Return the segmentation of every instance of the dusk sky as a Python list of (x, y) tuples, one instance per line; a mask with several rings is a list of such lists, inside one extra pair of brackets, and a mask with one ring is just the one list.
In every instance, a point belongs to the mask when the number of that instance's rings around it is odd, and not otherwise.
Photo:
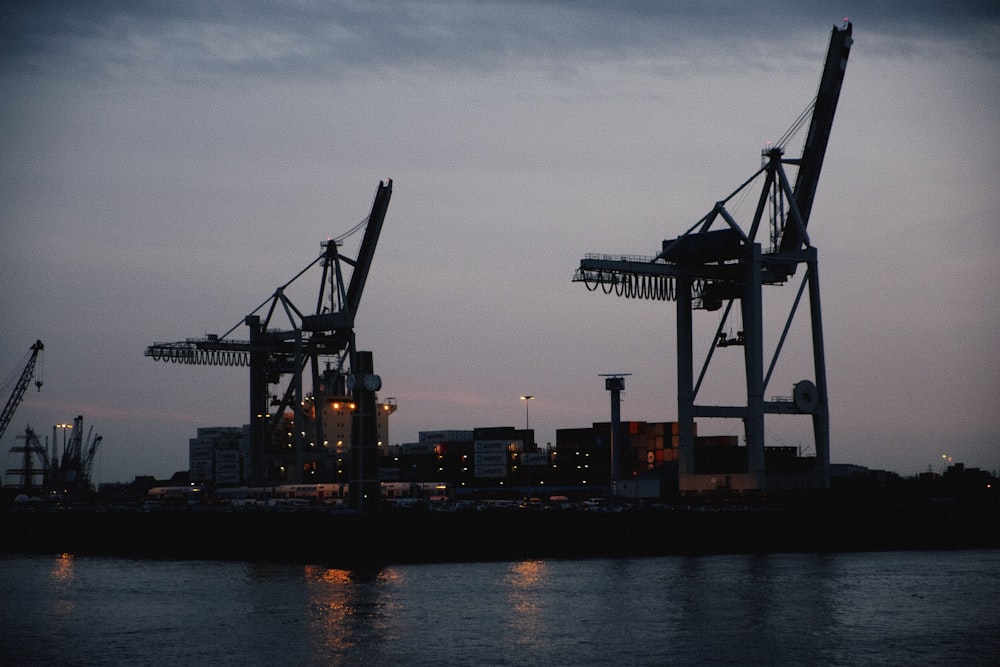
[[(628, 372), (622, 418), (646, 421), (676, 420), (674, 305), (594, 294), (570, 280), (585, 253), (654, 255), (664, 239), (678, 236), (758, 168), (761, 148), (780, 137), (815, 95), (831, 30), (848, 16), (855, 26), (853, 46), (808, 233), (819, 252), (831, 417), (831, 460), (910, 474), (942, 468), (943, 457), (993, 471), (1000, 469), (1000, 8), (991, 2), (484, 2), (445, 0), (437, 2), (29, 2), (7, 4), (0, 14), (0, 314), (0, 374), (16, 375), (36, 338), (45, 343), (42, 391), (30, 388), (1, 443), (5, 457), (28, 423), (41, 435), (81, 414), (104, 439), (95, 467), (96, 481), (129, 481), (138, 473), (166, 477), (188, 466), (188, 441), (200, 426), (238, 426), (247, 422), (248, 369), (165, 365), (142, 355), (150, 343), (224, 333), (320, 254), (320, 242), (344, 233), (367, 215), (379, 180), (392, 177), (395, 187), (356, 325), (359, 349), (372, 350), (384, 397), (397, 399), (389, 442), (416, 442), (419, 431), (525, 425), (523, 394), (535, 395), (529, 418), (539, 443), (555, 443), (556, 431), (609, 420), (609, 398), (599, 373)], [(743, 393), (739, 352), (720, 349), (708, 399), (731, 400)], [(768, 445), (812, 446), (808, 420), (768, 418)], [(766, 395), (786, 395), (810, 370), (792, 363), (777, 370)], [(697, 312), (696, 367), (720, 315)], [(699, 422), (701, 435), (741, 435), (739, 421)], [(292, 297), (308, 307), (318, 288), (318, 276)], [(795, 286), (765, 290), (765, 299), (790, 300)], [(801, 334), (785, 353), (796, 364), (807, 341)], [(753, 201), (735, 211), (748, 226)], [(804, 137), (799, 134), (787, 151), (797, 157)]]

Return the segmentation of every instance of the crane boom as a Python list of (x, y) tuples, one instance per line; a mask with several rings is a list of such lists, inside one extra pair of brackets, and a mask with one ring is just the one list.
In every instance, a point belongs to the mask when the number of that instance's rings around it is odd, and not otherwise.
[(392, 190), (392, 180), (388, 179), (379, 184), (361, 245), (358, 254), (347, 292), (347, 306), (352, 314), (356, 314), (366, 282), (387, 210)]
[[(810, 126), (800, 159), (794, 187), (794, 198), (804, 228), (808, 223), (831, 131), (852, 42), (852, 24), (848, 22), (843, 28), (834, 27), (814, 107)], [(786, 226), (780, 241), (780, 251), (785, 252), (798, 250), (803, 240), (797, 225), (791, 224)]]
[[(45, 348), (39, 339), (32, 345), (28, 360), (0, 416), (0, 437), (1, 439), (23, 397), (26, 390), (32, 378), (40, 352)], [(38, 380), (36, 384), (40, 391), (42, 381)]]
[(90, 480), (94, 461), (100, 444), (103, 438), (101, 435), (97, 435), (91, 440), (88, 432), (88, 438), (89, 446), (85, 446), (85, 450), (82, 457), (81, 464), (81, 470), (86, 479)]

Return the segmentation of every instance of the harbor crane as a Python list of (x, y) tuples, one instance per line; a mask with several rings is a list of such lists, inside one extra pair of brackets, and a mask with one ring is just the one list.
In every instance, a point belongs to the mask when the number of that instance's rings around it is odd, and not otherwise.
[[(83, 434), (83, 416), (78, 416), (74, 419), (71, 436), (64, 446), (62, 453), (57, 462), (53, 453), (53, 459), (50, 463), (53, 473), (53, 478), (49, 484), (58, 492), (69, 493), (73, 491), (86, 492), (91, 490), (91, 475), (94, 460), (103, 436), (93, 434), (93, 425), (89, 428), (85, 438)], [(55, 432), (53, 432), (53, 447), (55, 447)]]
[[(0, 416), (0, 438), (1, 440), (17, 408), (20, 404), (29, 385), (35, 375), (36, 367), (40, 365), (40, 358), (44, 346), (40, 340), (36, 340), (30, 349), (27, 359), (23, 365), (23, 369), (18, 378)], [(43, 384), (40, 371), (35, 381), (36, 388), (39, 392)]]
[[(53, 427), (51, 452), (41, 444), (32, 426), (26, 427), (24, 435), (17, 437), (24, 440), (24, 444), (11, 448), (10, 453), (22, 453), (22, 468), (6, 470), (8, 476), (20, 476), (22, 489), (27, 493), (34, 489), (34, 476), (41, 475), (42, 481), (40, 486), (42, 490), (64, 498), (78, 497), (93, 491), (92, 472), (94, 461), (103, 436), (93, 434), (93, 425), (89, 428), (86, 437), (83, 436), (83, 416), (77, 416), (72, 424), (60, 424)], [(62, 429), (64, 434), (63, 447), (60, 456), (56, 435), (56, 429)], [(65, 430), (72, 430), (71, 436), (66, 440)], [(37, 457), (39, 464), (37, 468), (34, 461)]]
[[(765, 474), (765, 413), (811, 416), (817, 464), (806, 485), (825, 487), (829, 482), (829, 413), (820, 300), (817, 253), (807, 230), (852, 42), (852, 25), (848, 20), (833, 29), (817, 96), (785, 136), (762, 152), (762, 167), (680, 236), (662, 241), (661, 249), (650, 257), (587, 255), (580, 262), (572, 281), (585, 283), (588, 289), (625, 297), (676, 302), (678, 428), (681, 490), (700, 490), (708, 481), (697, 478), (694, 459), (694, 418), (742, 419), (749, 460), (745, 488), (766, 489), (769, 482)], [(812, 341), (813, 377), (794, 384), (790, 397), (765, 400), (765, 392), (805, 289), (808, 293)], [(743, 349), (747, 402), (736, 405), (702, 405), (695, 403), (715, 349), (732, 345)], [(767, 367), (764, 363), (762, 287), (789, 283), (800, 265), (806, 266), (797, 293)], [(696, 382), (693, 361), (693, 310), (717, 311), (725, 307)], [(749, 228), (741, 227), (730, 208), (763, 179)], [(785, 144), (809, 117), (810, 123), (800, 158), (785, 157)], [(731, 338), (724, 329), (732, 307), (738, 300), (743, 326), (736, 336)], [(797, 167), (794, 187), (786, 172), (786, 167)]]
[[(352, 374), (358, 366), (354, 324), (392, 192), (392, 180), (387, 179), (378, 185), (370, 214), (345, 234), (322, 244), (322, 253), (226, 333), (176, 342), (157, 342), (146, 348), (145, 355), (157, 361), (194, 365), (227, 366), (248, 366), (250, 391), (249, 416), (251, 427), (251, 484), (262, 484), (279, 476), (268, 463), (288, 461), (286, 477), (291, 482), (302, 482), (304, 468), (307, 464), (306, 446), (324, 443), (322, 403), (352, 393), (356, 384)], [(317, 266), (321, 268), (319, 293), (313, 311), (297, 308), (285, 291), (309, 270)], [(346, 257), (340, 250), (344, 238), (364, 228), (364, 233), (356, 258)], [(249, 340), (228, 338), (241, 324), (249, 327)], [(269, 385), (281, 383), (287, 375), (290, 379), (281, 395), (271, 393)], [(291, 426), (294, 440), (279, 439), (278, 432)], [(304, 389), (304, 377), (311, 379), (312, 392), (307, 396)], [(288, 424), (284, 418), (287, 410), (291, 410), (293, 424)], [(304, 429), (310, 421), (312, 432), (308, 439)], [(350, 270), (350, 282), (344, 280), (345, 266)], [(288, 321), (278, 329), (281, 313)], [(352, 439), (352, 449), (359, 444)]]

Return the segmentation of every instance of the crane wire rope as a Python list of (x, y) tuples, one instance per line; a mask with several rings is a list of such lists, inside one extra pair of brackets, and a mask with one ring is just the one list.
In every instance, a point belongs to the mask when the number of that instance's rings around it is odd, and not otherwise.
[[(255, 315), (265, 306), (269, 303), (273, 303), (276, 297), (316, 264), (322, 260), (324, 256), (320, 255), (319, 257), (311, 262), (293, 277), (278, 288), (275, 293), (267, 298), (251, 311), (249, 315)], [(344, 233), (329, 240), (338, 245), (345, 239), (367, 226), (370, 219), (370, 214)], [(225, 338), (246, 322), (244, 318), (219, 337), (220, 340)], [(186, 362), (189, 363), (198, 363), (196, 362)]]
[[(633, 299), (641, 299), (659, 301), (675, 301), (677, 297), (676, 280), (670, 276), (661, 276), (613, 271), (596, 270), (596, 271), (579, 271), (576, 281), (583, 282), (588, 291), (594, 292), (600, 289), (604, 294)], [(704, 280), (694, 280), (691, 286), (692, 298), (700, 298), (704, 288)]]
[[(201, 349), (193, 347), (152, 346), (148, 354), (153, 360), (190, 365), (239, 366), (249, 366), (250, 352), (245, 350)], [(287, 305), (282, 297), (284, 290), (293, 283), (322, 259), (323, 255), (310, 263), (251, 311), (250, 315), (255, 315), (270, 302), (273, 307), (276, 300), (281, 301), (287, 311)], [(332, 243), (339, 244), (345, 239), (366, 227), (370, 219), (370, 214), (344, 233), (332, 239)], [(224, 340), (241, 325), (245, 323), (246, 317), (216, 339), (220, 341)]]
[[(732, 205), (732, 206), (727, 209), (735, 218), (735, 214), (739, 212), (742, 206), (745, 202), (750, 193), (750, 189), (746, 187), (741, 187), (740, 191)], [(752, 180), (756, 180), (756, 176), (752, 179)], [(759, 171), (757, 175), (758, 177), (760, 172)]]
[(352, 228), (339, 236), (332, 239), (334, 242), (339, 244), (340, 242), (364, 228), (368, 223), (370, 219), (370, 214), (369, 214)]
[(160, 361), (190, 365), (239, 366), (249, 366), (250, 351), (241, 350), (208, 350), (186, 347), (154, 347), (150, 354), (154, 361)]
[(811, 118), (813, 113), (818, 96), (813, 98), (792, 124), (779, 139), (775, 145), (778, 148), (784, 150), (787, 144), (800, 130), (807, 120)]

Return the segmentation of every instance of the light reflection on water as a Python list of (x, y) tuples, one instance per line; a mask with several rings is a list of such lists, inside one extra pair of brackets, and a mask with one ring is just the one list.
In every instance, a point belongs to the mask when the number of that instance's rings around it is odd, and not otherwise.
[(50, 576), (54, 595), (52, 599), (52, 611), (55, 616), (66, 616), (72, 614), (76, 606), (75, 601), (67, 591), (74, 575), (74, 558), (72, 554), (64, 553), (54, 559)]
[(135, 663), (357, 665), (722, 664), (999, 664), (1000, 652), (1000, 551), (774, 555), (395, 566), (367, 576), (325, 567), (231, 563), (137, 561), (102, 558), (0, 556), (0, 663), (97, 665)]
[(55, 559), (51, 575), (52, 581), (66, 582), (71, 581), (73, 574), (73, 554), (63, 553)]
[(380, 648), (386, 641), (388, 619), (399, 611), (380, 594), (386, 583), (399, 583), (400, 576), (398, 572), (387, 570), (380, 575), (377, 581), (362, 579), (345, 570), (306, 566), (303, 575), (307, 585), (305, 611), (308, 627), (306, 636), (312, 648), (311, 653), (317, 656), (329, 655), (333, 656), (354, 655), (365, 663), (378, 662)]
[(509, 632), (514, 646), (520, 649), (525, 649), (534, 646), (541, 635), (541, 631), (545, 626), (545, 612), (543, 598), (545, 594), (547, 565), (544, 561), (530, 560), (511, 564), (505, 577), (503, 587), (508, 591), (507, 595), (511, 621)]

